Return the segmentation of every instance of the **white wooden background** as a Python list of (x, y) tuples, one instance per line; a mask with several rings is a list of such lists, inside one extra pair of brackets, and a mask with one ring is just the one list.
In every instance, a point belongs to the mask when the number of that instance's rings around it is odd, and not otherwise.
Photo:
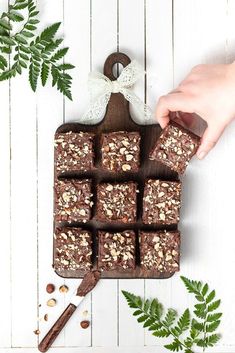
[[(201, 63), (218, 63), (231, 62), (235, 57), (235, 0), (42, 0), (38, 0), (43, 26), (61, 20), (66, 43), (70, 48), (68, 59), (75, 65), (73, 91), (74, 99), (71, 103), (50, 87), (39, 89), (36, 95), (30, 90), (26, 76), (8, 82), (0, 83), (0, 101), (1, 121), (0, 140), (1, 230), (0, 263), (0, 353), (21, 352), (35, 352), (39, 338), (32, 332), (39, 327), (42, 337), (69, 300), (69, 296), (78, 285), (79, 280), (65, 280), (71, 291), (64, 296), (57, 291), (55, 296), (59, 304), (54, 308), (47, 308), (45, 304), (49, 296), (45, 291), (46, 283), (53, 282), (57, 287), (65, 281), (56, 276), (51, 268), (52, 258), (52, 195), (53, 173), (53, 133), (61, 123), (76, 120), (84, 110), (87, 103), (86, 78), (91, 69), (100, 70), (107, 55), (117, 50), (123, 51), (140, 62), (147, 70), (146, 82), (141, 82), (137, 88), (138, 94), (144, 98), (145, 92), (147, 101), (153, 108), (158, 97), (170, 90), (182, 80), (192, 66)], [(235, 352), (235, 283), (234, 279), (235, 257), (234, 212), (235, 188), (234, 180), (235, 170), (235, 124), (227, 130), (213, 152), (202, 162), (195, 160), (191, 163), (184, 181), (182, 219), (180, 227), (182, 232), (182, 260), (181, 273), (192, 278), (208, 281), (222, 299), (224, 316), (222, 328), (223, 338), (213, 352)], [(166, 305), (175, 307), (180, 310), (191, 304), (178, 275), (168, 280), (103, 280), (77, 311), (55, 343), (52, 351), (58, 353), (156, 352), (166, 352), (162, 347), (163, 340), (157, 340), (137, 324), (120, 293), (123, 288), (143, 296), (157, 296)], [(80, 329), (79, 322), (84, 318), (83, 310), (88, 310), (88, 315), (93, 325), (86, 330)], [(7, 7), (7, 0), (0, 0), (0, 11)], [(49, 313), (49, 322), (39, 321), (45, 313)]]

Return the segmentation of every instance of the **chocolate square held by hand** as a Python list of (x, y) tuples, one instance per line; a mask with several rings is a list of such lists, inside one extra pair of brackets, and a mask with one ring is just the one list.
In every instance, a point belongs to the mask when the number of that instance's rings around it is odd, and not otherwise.
[(114, 232), (100, 231), (98, 234), (99, 241), (98, 250), (98, 268), (101, 270), (117, 270), (121, 269), (126, 270), (135, 268), (135, 243), (136, 243), (134, 231), (127, 230), (120, 232)]
[(91, 186), (91, 180), (87, 179), (76, 180), (74, 179), (62, 179), (55, 182), (55, 218), (56, 222), (69, 222), (67, 223), (76, 222), (86, 222), (90, 220), (91, 216), (91, 210), (93, 203), (92, 199)]
[(138, 171), (140, 163), (140, 134), (137, 132), (126, 132), (120, 131), (118, 132), (114, 132), (102, 134), (101, 143), (102, 147), (101, 148), (102, 156), (101, 160), (102, 168), (108, 171), (117, 172), (122, 172), (131, 171), (135, 172)]
[(163, 181), (156, 179), (148, 179), (145, 184), (143, 202), (143, 208), (142, 219), (145, 224), (177, 224), (179, 220), (180, 205), (181, 187), (181, 183), (176, 181)]
[(173, 170), (180, 174), (184, 174), (190, 160), (196, 152), (199, 146), (200, 142), (200, 138), (196, 135), (179, 125), (175, 123), (171, 122), (163, 130), (155, 146), (151, 152), (149, 158), (161, 162), (169, 167)]
[(59, 271), (68, 270), (74, 270), (72, 271), (81, 270), (89, 270), (92, 265), (91, 259), (92, 251), (92, 236), (90, 232), (86, 230), (80, 228), (70, 227), (63, 227), (61, 228), (56, 228), (54, 236), (55, 240), (55, 249), (54, 264), (54, 268)]
[(96, 219), (101, 222), (128, 223), (132, 223), (136, 221), (137, 207), (137, 184), (134, 182), (124, 182), (122, 183), (102, 183), (98, 185), (97, 190), (97, 210)]
[(62, 174), (68, 172), (72, 172), (87, 171), (91, 170), (94, 166), (94, 134), (86, 132), (80, 132), (76, 133), (71, 131), (66, 133), (55, 133), (55, 169), (58, 174)]
[(179, 271), (180, 249), (180, 233), (177, 231), (154, 231), (156, 232), (141, 231), (139, 235), (140, 251), (140, 255), (141, 267), (147, 270), (156, 270), (159, 272), (173, 273)]

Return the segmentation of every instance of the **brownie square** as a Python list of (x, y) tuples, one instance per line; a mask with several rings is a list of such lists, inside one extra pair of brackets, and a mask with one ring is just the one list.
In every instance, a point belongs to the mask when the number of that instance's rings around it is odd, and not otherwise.
[(173, 170), (180, 174), (184, 174), (186, 168), (190, 160), (196, 152), (199, 146), (200, 142), (200, 137), (185, 129), (179, 125), (175, 123), (170, 123), (163, 130), (154, 148), (151, 152), (149, 158), (152, 160), (156, 160), (161, 162), (169, 167)]
[(98, 221), (105, 222), (117, 222), (130, 223), (136, 221), (137, 197), (137, 184), (134, 182), (126, 182), (122, 183), (102, 183), (98, 185), (97, 192), (97, 213), (96, 217)]
[(59, 271), (68, 270), (89, 270), (92, 265), (91, 259), (92, 249), (92, 236), (90, 232), (81, 228), (67, 227), (57, 228), (56, 227), (54, 236), (55, 240), (55, 249), (54, 264), (54, 268)]
[(145, 224), (154, 224), (152, 223), (161, 224), (177, 224), (179, 220), (179, 215), (181, 203), (180, 204), (181, 188), (181, 183), (176, 181), (162, 181), (160, 180), (148, 179), (145, 184), (143, 202), (143, 213), (142, 217)]
[(85, 132), (75, 133), (71, 131), (66, 133), (55, 133), (55, 164), (56, 172), (62, 174), (66, 172), (89, 171), (94, 167), (94, 152), (93, 147), (94, 141), (94, 134)]
[(134, 231), (126, 231), (111, 233), (112, 232), (100, 231), (98, 234), (99, 239), (98, 254), (98, 268), (101, 270), (135, 269), (135, 235)]
[(101, 143), (102, 158), (101, 159), (102, 168), (109, 171), (115, 172), (138, 171), (140, 163), (140, 136), (138, 132), (126, 132), (121, 131), (117, 132), (102, 134)]
[(70, 179), (65, 179), (61, 180), (57, 180), (55, 183), (55, 221), (60, 222), (87, 222), (91, 217), (91, 210), (93, 203), (91, 200), (93, 196), (91, 192), (91, 180), (87, 179), (80, 180)]
[(139, 235), (140, 251), (140, 255), (141, 267), (147, 270), (156, 270), (160, 272), (172, 273), (178, 271), (179, 271), (180, 247), (180, 233), (177, 231), (164, 231), (146, 232), (142, 231)]

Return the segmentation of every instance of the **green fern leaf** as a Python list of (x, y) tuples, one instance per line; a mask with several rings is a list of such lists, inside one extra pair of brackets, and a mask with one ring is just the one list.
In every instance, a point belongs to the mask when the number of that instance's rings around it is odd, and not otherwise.
[(27, 8), (28, 4), (27, 2), (23, 3), (14, 5), (13, 9), (14, 8), (16, 10), (21, 10)]
[(23, 31), (21, 32), (23, 36), (27, 38), (30, 38), (34, 37), (34, 34), (29, 31)]
[(16, 45), (16, 42), (11, 38), (6, 36), (2, 36), (1, 38), (0, 36), (0, 42), (7, 45), (12, 46)]
[(199, 281), (190, 280), (183, 276), (180, 277), (189, 293), (193, 293), (197, 295), (200, 294), (200, 291), (202, 287), (202, 283)]
[(11, 24), (9, 24), (6, 20), (2, 19), (0, 19), (0, 27), (2, 27), (4, 29), (8, 30), (12, 30), (12, 28)]
[(170, 333), (167, 329), (163, 328), (158, 330), (157, 330), (153, 332), (153, 334), (154, 336), (163, 338), (164, 337), (169, 337)]
[(190, 326), (190, 314), (189, 309), (186, 309), (182, 315), (179, 319), (175, 328), (173, 329), (176, 330), (177, 330), (179, 334), (181, 334), (185, 331), (187, 331)]
[(207, 304), (213, 301), (215, 297), (215, 290), (214, 290), (210, 292), (206, 299), (206, 302)]
[(204, 297), (207, 293), (209, 289), (207, 282), (203, 287), (202, 290), (202, 294)]
[(3, 67), (7, 68), (8, 64), (6, 59), (1, 55), (0, 56), (0, 62), (2, 63)]
[(222, 313), (214, 313), (216, 314), (212, 314), (208, 315), (207, 320), (207, 322), (213, 322), (218, 320), (222, 317)]
[(162, 326), (161, 322), (155, 322), (155, 323), (151, 325), (148, 329), (150, 331), (154, 331), (159, 329), (162, 328), (163, 324)]
[(197, 346), (205, 348), (208, 347), (213, 347), (220, 339), (220, 335), (216, 334), (215, 334), (208, 336), (205, 340), (201, 339), (197, 341)]
[(210, 312), (214, 311), (220, 306), (221, 300), (217, 300), (213, 302), (208, 306), (208, 312)]
[(211, 333), (215, 331), (217, 329), (220, 324), (220, 320), (216, 320), (218, 321), (215, 321), (210, 324), (206, 325), (206, 331), (207, 333)]
[(61, 59), (66, 55), (69, 48), (61, 48), (63, 49), (59, 49), (51, 58), (52, 61), (55, 62)]
[(172, 326), (176, 318), (177, 314), (177, 312), (175, 310), (170, 308), (169, 310), (168, 308), (168, 310), (165, 317), (163, 321), (163, 324), (168, 327)]
[(148, 315), (143, 315), (141, 316), (136, 320), (140, 323), (146, 321), (148, 319)]
[(68, 70), (76, 68), (74, 67), (76, 66), (69, 64), (66, 63), (62, 64), (58, 66), (57, 65), (58, 69), (63, 70)]
[(0, 81), (8, 80), (14, 77), (15, 77), (17, 72), (15, 68), (12, 68), (12, 69), (5, 71), (0, 74)]
[(18, 34), (17, 34), (15, 37), (18, 42), (23, 44), (27, 45), (27, 41), (22, 35)]
[(154, 318), (148, 318), (145, 322), (143, 327), (145, 327), (143, 328), (149, 327), (153, 325), (155, 321)]
[(163, 346), (167, 349), (174, 352), (178, 352), (183, 349), (183, 348), (179, 341), (175, 339), (172, 343), (165, 345)]
[(61, 22), (57, 22), (59, 23), (56, 23), (48, 27), (41, 33), (40, 38), (42, 40), (44, 40), (48, 42), (52, 40), (53, 39), (61, 24)]
[(37, 87), (38, 78), (40, 73), (40, 69), (35, 65), (33, 64), (35, 63), (31, 63), (29, 69), (29, 80), (31, 87), (34, 92), (36, 91)]
[(11, 12), (7, 14), (7, 17), (11, 20), (15, 22), (20, 22), (24, 21), (24, 16), (19, 13), (20, 12), (11, 11)]

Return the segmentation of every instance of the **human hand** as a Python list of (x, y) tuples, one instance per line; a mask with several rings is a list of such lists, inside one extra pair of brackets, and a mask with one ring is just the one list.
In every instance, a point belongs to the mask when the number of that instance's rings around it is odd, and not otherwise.
[(200, 147), (197, 152), (197, 157), (200, 159), (204, 158), (207, 154), (215, 145), (219, 139), (227, 125), (235, 118), (235, 63), (230, 64), (212, 65), (199, 65), (193, 68), (189, 74), (179, 85), (175, 90), (164, 96), (160, 97), (156, 109), (156, 114), (158, 121), (162, 128), (166, 126), (170, 119), (169, 112), (185, 112), (179, 115), (185, 124), (189, 126), (191, 122), (192, 116), (186, 113), (195, 113), (201, 117), (207, 123), (207, 127), (203, 134)]

